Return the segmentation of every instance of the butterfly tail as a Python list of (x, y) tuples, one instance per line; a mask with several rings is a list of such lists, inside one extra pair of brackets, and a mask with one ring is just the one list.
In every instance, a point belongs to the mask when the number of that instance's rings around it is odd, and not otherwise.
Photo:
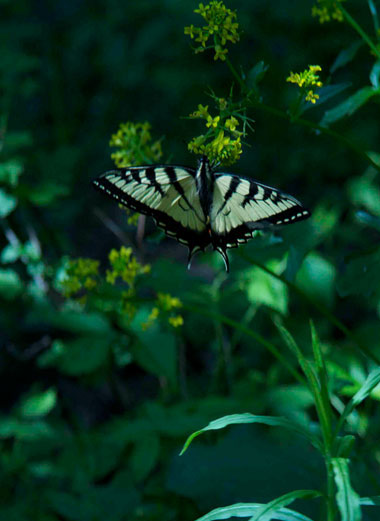
[(225, 266), (226, 272), (229, 273), (229, 261), (228, 256), (226, 250), (222, 249), (221, 247), (217, 247), (216, 250), (217, 251), (220, 253), (223, 259)]
[(199, 246), (195, 246), (193, 247), (189, 247), (188, 261), (187, 268), (190, 269), (191, 267), (192, 260), (196, 253), (197, 253), (201, 251), (201, 249)]

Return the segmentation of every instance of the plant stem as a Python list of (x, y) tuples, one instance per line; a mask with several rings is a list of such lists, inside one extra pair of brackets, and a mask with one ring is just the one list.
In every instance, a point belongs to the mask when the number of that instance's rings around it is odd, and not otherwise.
[(254, 339), (257, 342), (262, 345), (292, 374), (294, 378), (302, 384), (305, 385), (306, 383), (305, 379), (298, 372), (287, 360), (276, 346), (251, 329), (228, 317), (222, 314), (209, 311), (198, 306), (187, 304), (184, 303), (183, 308), (191, 312), (194, 312), (226, 324)]
[(380, 59), (380, 52), (379, 50), (368, 35), (352, 17), (345, 9), (340, 3), (339, 8), (343, 15), (346, 20), (361, 37), (365, 43), (369, 46), (377, 58)]
[(322, 126), (308, 119), (297, 117), (295, 118), (286, 112), (260, 102), (251, 101), (251, 106), (262, 110), (279, 118), (287, 120), (293, 123), (298, 123), (301, 125), (314, 130), (322, 134), (324, 134), (334, 138), (345, 146), (349, 148), (373, 166), (376, 170), (380, 171), (380, 165), (375, 162), (366, 152), (353, 142), (344, 136), (327, 127)]

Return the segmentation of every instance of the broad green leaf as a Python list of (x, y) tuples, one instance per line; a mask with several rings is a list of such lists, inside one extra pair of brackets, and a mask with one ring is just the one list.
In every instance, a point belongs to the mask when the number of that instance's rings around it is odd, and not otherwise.
[(337, 489), (336, 500), (341, 516), (341, 521), (361, 521), (361, 513), (359, 495), (351, 488), (349, 473), (349, 460), (344, 458), (332, 458), (332, 462), (334, 473), (334, 477)]
[(306, 257), (296, 276), (296, 284), (306, 293), (315, 300), (317, 300), (330, 307), (333, 306), (335, 291), (335, 284), (336, 272), (335, 267), (332, 263), (317, 252), (311, 252)]
[(373, 252), (353, 257), (346, 263), (345, 271), (338, 277), (337, 284), (337, 289), (340, 296), (345, 297), (349, 295), (357, 295), (367, 297), (379, 292), (380, 288), (380, 272), (379, 268), (380, 262), (380, 249), (378, 249)]
[(9, 244), (6, 246), (4, 248), (1, 252), (0, 258), (0, 262), (4, 264), (8, 264), (17, 261), (22, 254), (23, 252), (23, 245), (19, 242), (14, 243), (16, 244)]
[(3, 218), (7, 216), (16, 208), (17, 202), (17, 198), (10, 194), (9, 194), (2, 189), (0, 187), (0, 218)]
[(145, 330), (143, 325), (146, 321), (149, 315), (149, 311), (145, 309), (140, 309), (137, 314), (131, 326), (139, 340), (138, 345), (132, 345), (130, 348), (136, 362), (147, 371), (157, 376), (166, 378), (173, 388), (177, 386), (177, 350), (176, 339), (174, 333), (161, 331), (157, 323), (153, 324)]
[(312, 499), (321, 496), (321, 492), (312, 490), (296, 490), (298, 491), (293, 491), (277, 498), (259, 508), (250, 519), (249, 521), (271, 521), (272, 519), (276, 519), (278, 510), (288, 505), (297, 499), (306, 499), (304, 498)]
[(17, 272), (13, 270), (9, 269), (0, 269), (0, 296), (7, 300), (11, 300), (17, 296), (21, 293), (23, 288), (23, 284)]
[[(215, 509), (195, 521), (214, 521), (228, 519), (232, 517), (249, 517), (255, 514), (256, 511), (265, 505), (259, 503), (240, 503), (229, 506)], [(312, 521), (310, 518), (304, 515), (286, 508), (280, 508), (276, 513), (275, 519), (279, 521)]]
[(360, 390), (353, 396), (352, 401), (354, 406), (356, 406), (369, 396), (372, 391), (380, 382), (380, 368), (375, 368), (377, 369), (372, 370), (365, 381)]
[(247, 86), (251, 89), (257, 90), (256, 89), (258, 85), (262, 80), (269, 67), (269, 66), (264, 63), (264, 61), (259, 61), (251, 68), (247, 75)]
[(302, 105), (302, 109), (300, 110), (300, 114), (301, 114), (314, 107), (320, 105), (324, 103), (333, 97), (339, 94), (344, 91), (351, 86), (351, 82), (342, 83), (333, 85), (329, 85), (319, 88), (317, 92), (319, 96), (315, 104), (311, 104), (310, 102), (304, 101)]
[[(259, 304), (267, 306), (283, 314), (286, 314), (288, 305), (288, 293), (287, 286), (281, 281), (273, 277), (269, 274), (257, 267), (252, 267), (242, 272), (242, 286), (246, 292), (248, 300), (254, 304)], [(273, 261), (266, 266), (276, 273), (281, 273), (284, 262)]]
[(47, 206), (53, 202), (59, 197), (63, 197), (68, 195), (69, 191), (67, 187), (62, 185), (58, 185), (51, 183), (45, 183), (41, 185), (34, 188), (27, 193), (28, 197), (32, 203), (38, 206)]
[(380, 217), (380, 189), (372, 172), (351, 179), (348, 183), (348, 187), (347, 189), (350, 200), (355, 205), (363, 208), (372, 214)]
[(42, 439), (44, 440), (48, 438), (51, 439), (57, 435), (46, 421), (39, 421), (21, 420), (9, 417), (0, 418), (0, 439), (14, 438), (18, 440), (33, 441), (38, 441)]
[(374, 216), (368, 212), (360, 210), (355, 213), (355, 215), (356, 219), (361, 223), (366, 225), (378, 231), (380, 231), (380, 218), (375, 216)]
[(353, 42), (350, 46), (342, 50), (338, 55), (330, 69), (330, 72), (333, 73), (338, 69), (344, 66), (352, 61), (356, 55), (358, 51), (363, 44), (362, 40), (358, 40)]
[(40, 367), (52, 366), (57, 367), (64, 373), (70, 375), (84, 375), (94, 372), (107, 362), (110, 352), (110, 343), (113, 339), (106, 336), (89, 336), (80, 337), (70, 341), (55, 340), (51, 348), (39, 357), (39, 363)]
[(315, 446), (318, 446), (319, 442), (317, 438), (297, 424), (285, 418), (279, 417), (254, 415), (250, 413), (243, 413), (241, 414), (236, 414), (225, 416), (216, 420), (211, 421), (207, 426), (193, 433), (188, 437), (180, 454), (181, 455), (185, 452), (193, 440), (194, 438), (207, 431), (214, 430), (219, 430), (231, 425), (258, 423), (273, 426), (286, 428), (296, 432), (305, 437)]
[(378, 90), (372, 87), (367, 86), (362, 88), (355, 93), (337, 106), (330, 110), (326, 111), (320, 123), (323, 126), (327, 126), (335, 122), (344, 117), (349, 116), (353, 114), (372, 97), (379, 94)]
[(379, 89), (380, 85), (379, 81), (380, 71), (380, 60), (376, 61), (370, 73), (370, 76), (369, 76), (371, 83), (372, 84), (374, 88)]
[(50, 388), (43, 392), (35, 393), (27, 397), (22, 403), (20, 407), (20, 412), (23, 417), (28, 418), (39, 417), (47, 415), (51, 410), (55, 407), (57, 398), (56, 389)]
[(8, 185), (14, 188), (18, 184), (18, 180), (23, 170), (23, 166), (19, 161), (15, 160), (10, 160), (0, 164), (0, 182)]
[(153, 433), (149, 435), (139, 437), (141, 438), (136, 443), (133, 451), (132, 451), (130, 460), (131, 470), (137, 482), (144, 480), (155, 466), (158, 460), (160, 448), (160, 441), (158, 436)]

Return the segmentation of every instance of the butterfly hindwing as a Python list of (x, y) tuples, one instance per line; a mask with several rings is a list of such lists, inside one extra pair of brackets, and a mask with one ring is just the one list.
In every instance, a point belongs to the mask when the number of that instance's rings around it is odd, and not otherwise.
[(227, 173), (215, 173), (212, 205), (210, 218), (214, 245), (222, 249), (234, 247), (241, 243), (247, 242), (253, 235), (255, 231), (269, 226), (292, 223), (307, 218), (310, 214), (295, 198), (278, 190), (251, 180)]
[(195, 170), (186, 167), (158, 165), (116, 169), (105, 173), (94, 181), (94, 185), (114, 198), (121, 204), (131, 209), (154, 218), (158, 226), (162, 228), (168, 236), (176, 238), (180, 242), (189, 246), (190, 252), (196, 247), (203, 249), (209, 243), (209, 238), (206, 233), (206, 220), (196, 188), (195, 177)]

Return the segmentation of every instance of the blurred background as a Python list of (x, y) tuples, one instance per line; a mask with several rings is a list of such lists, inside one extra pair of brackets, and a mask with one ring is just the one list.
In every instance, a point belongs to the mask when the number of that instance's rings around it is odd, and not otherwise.
[[(207, 53), (194, 55), (183, 27), (202, 22), (194, 12), (197, 2), (168, 0), (47, 1), (4, 0), (0, 1), (0, 146), (0, 214), (2, 221), (0, 264), (0, 519), (10, 521), (193, 520), (213, 508), (243, 501), (263, 503), (296, 488), (317, 488), (324, 485), (323, 460), (301, 438), (261, 426), (240, 426), (196, 440), (184, 456), (178, 455), (188, 435), (221, 415), (244, 412), (290, 416), (307, 423), (314, 420), (311, 395), (258, 340), (220, 319), (221, 315), (242, 324), (279, 348), (292, 366), (296, 365), (273, 324), (273, 316), (281, 317), (306, 353), (310, 351), (309, 318), (316, 324), (339, 400), (352, 396), (373, 364), (330, 318), (335, 315), (374, 356), (380, 357), (378, 244), (380, 209), (378, 173), (364, 155), (369, 150), (378, 162), (379, 125), (376, 96), (350, 117), (342, 118), (331, 127), (341, 138), (311, 129), (256, 107), (248, 115), (255, 120), (240, 161), (228, 169), (291, 193), (313, 211), (313, 219), (258, 238), (231, 254), (231, 275), (226, 275), (219, 255), (212, 253), (197, 256), (190, 271), (186, 269), (187, 249), (161, 235), (148, 219), (142, 246), (136, 240), (136, 227), (127, 224), (125, 214), (114, 203), (92, 189), (91, 179), (113, 166), (109, 139), (123, 121), (150, 122), (153, 140), (162, 138), (163, 162), (195, 166), (196, 158), (187, 151), (188, 140), (204, 131), (200, 122), (185, 119), (200, 104), (213, 104), (207, 94), (211, 88), (217, 96), (228, 97), (234, 81), (226, 65)], [(236, 67), (248, 71), (262, 60), (268, 68), (259, 89), (265, 104), (285, 111), (296, 97), (297, 87), (285, 81), (289, 74), (317, 64), (322, 67), (321, 78), (325, 83), (345, 86), (323, 106), (312, 106), (301, 116), (318, 124), (326, 111), (366, 84), (375, 59), (346, 23), (321, 23), (311, 16), (312, 1), (235, 1), (226, 5), (237, 11), (242, 40), (230, 48), (229, 57)], [(86, 303), (67, 302), (59, 288), (69, 258), (84, 257), (99, 260), (101, 273), (107, 270), (110, 249), (132, 245), (138, 261), (152, 265), (150, 275), (144, 275), (140, 294), (149, 304), (138, 303), (134, 323), (126, 322), (116, 310), (122, 283)], [(353, 458), (355, 473), (353, 485), (363, 495), (380, 494), (378, 438), (379, 412), (376, 392), (350, 426), (358, 441)], [(184, 325), (173, 329), (165, 319), (143, 330), (158, 292), (181, 299)], [(366, 2), (350, 1), (346, 8), (373, 35), (372, 19)], [(340, 51), (352, 47), (352, 60), (344, 67), (332, 67)], [(300, 292), (263, 271), (257, 264), (284, 275)], [(317, 516), (318, 502), (298, 505), (307, 515)]]

